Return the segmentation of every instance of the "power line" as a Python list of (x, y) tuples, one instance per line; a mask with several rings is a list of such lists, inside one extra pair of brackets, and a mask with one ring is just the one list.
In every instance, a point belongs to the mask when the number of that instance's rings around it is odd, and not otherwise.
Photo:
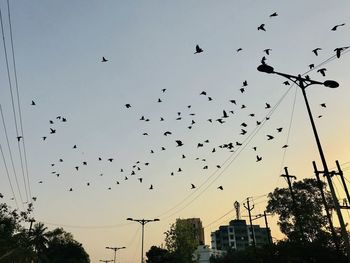
[(207, 228), (220, 220), (225, 217), (232, 212), (233, 212), (233, 209), (230, 209), (230, 210), (220, 217), (210, 223), (203, 227), (203, 228)]
[(22, 204), (24, 203), (23, 200), (21, 192), (18, 181), (18, 179), (14, 163), (13, 159), (12, 152), (9, 141), (5, 121), (1, 104), (0, 105), (0, 112), (2, 120), (3, 128), (4, 128), (5, 136), (9, 153), (11, 163), (16, 184), (20, 199)]
[(19, 209), (18, 203), (14, 191), (11, 181), (9, 173), (6, 162), (3, 150), (1, 144), (0, 145), (0, 149), (4, 165), (6, 173), (10, 187), (11, 191), (13, 195), (13, 197), (15, 201), (17, 209)]
[(21, 134), (22, 136), (23, 151), (24, 155), (24, 160), (26, 172), (28, 188), (29, 195), (30, 199), (32, 198), (31, 191), (29, 176), (27, 156), (25, 144), (25, 137), (23, 129), (22, 113), (20, 99), (18, 82), (15, 55), (13, 40), (12, 28), (11, 17), (10, 7), (9, 0), (7, 0), (8, 19), (9, 23), (10, 40), (11, 44), (11, 48), (13, 64), (13, 68), (15, 80), (15, 85), (17, 93), (17, 100), (19, 117)]
[(14, 98), (13, 92), (12, 90), (12, 86), (10, 74), (8, 58), (6, 44), (4, 29), (2, 16), (2, 12), (1, 5), (0, 6), (0, 18), (2, 35), (4, 52), (5, 54), (5, 59), (7, 71), (7, 73), (9, 85), (10, 90), (12, 107), (13, 111), (13, 114), (15, 125), (17, 139), (17, 143), (19, 152), (20, 159), (22, 172), (27, 202), (29, 201), (28, 199), (28, 195), (27, 184), (24, 171), (22, 153), (20, 143), (20, 138), (17, 120), (16, 113)]

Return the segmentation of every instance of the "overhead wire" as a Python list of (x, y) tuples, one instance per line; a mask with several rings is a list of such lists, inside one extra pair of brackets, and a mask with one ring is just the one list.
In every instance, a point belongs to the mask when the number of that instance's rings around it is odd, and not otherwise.
[(16, 109), (14, 99), (12, 84), (10, 73), (8, 57), (6, 45), (5, 35), (3, 21), (1, 4), (0, 6), (0, 21), (2, 34), (3, 46), (4, 50), (5, 58), (7, 73), (8, 80), (11, 98), (11, 102), (13, 113), (13, 115), (15, 126), (17, 141), (18, 148), (20, 160), (23, 179), (24, 186), (27, 202), (29, 201), (28, 191), (27, 187), (27, 183), (24, 170), (22, 152), (20, 142), (20, 137), (17, 118), (16, 113)]
[(13, 64), (13, 68), (15, 83), (17, 97), (18, 111), (19, 118), (20, 130), (22, 137), (22, 142), (24, 158), (25, 169), (26, 171), (27, 181), (28, 191), (30, 199), (32, 198), (30, 182), (29, 178), (29, 174), (27, 157), (27, 153), (25, 143), (25, 138), (23, 126), (22, 110), (21, 109), (20, 95), (18, 81), (16, 63), (13, 38), (12, 27), (11, 16), (10, 5), (9, 0), (7, 0), (8, 19), (9, 25), (10, 38), (11, 48), (12, 58)]
[[(14, 178), (15, 176), (15, 181), (20, 199), (20, 200), (23, 206), (23, 200), (20, 187), (19, 184), (17, 175), (14, 163), (12, 152), (9, 141), (6, 125), (3, 112), (2, 106), (0, 103), (0, 113), (2, 120), (2, 122), (4, 130), (6, 140), (9, 154), (12, 167)], [(15, 197), (15, 194), (14, 195)]]

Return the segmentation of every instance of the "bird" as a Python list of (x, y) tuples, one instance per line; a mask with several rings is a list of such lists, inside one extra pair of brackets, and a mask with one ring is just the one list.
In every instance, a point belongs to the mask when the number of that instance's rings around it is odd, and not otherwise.
[(180, 140), (176, 140), (175, 142), (177, 143), (177, 147), (183, 146), (183, 142)]
[(63, 159), (59, 159), (59, 162), (63, 162)]
[(216, 187), (218, 188), (216, 189), (223, 190), (223, 186), (218, 186), (220, 187)]
[(255, 115), (256, 114), (252, 113), (248, 115), (251, 117), (254, 117)]
[(20, 140), (24, 137), (20, 136), (18, 136), (16, 137), (18, 142), (20, 142)]
[(260, 162), (262, 159), (263, 158), (257, 155), (256, 158), (257, 158), (256, 162)]
[(203, 91), (199, 94), (202, 95), (207, 95), (206, 91)]
[(204, 169), (208, 169), (208, 165), (207, 165), (202, 168)]
[(46, 136), (42, 136), (44, 137), (41, 137), (44, 142), (47, 138)]
[(139, 182), (142, 183), (143, 178), (138, 178)]
[(219, 118), (220, 119), (215, 120), (217, 121), (221, 124), (225, 123), (225, 121)]
[(248, 132), (246, 130), (242, 129), (241, 128), (241, 133), (239, 134), (244, 135)]
[(248, 83), (246, 79), (244, 82), (243, 80), (243, 84), (242, 87), (244, 87), (248, 86)]
[(283, 128), (281, 127), (276, 129), (277, 131), (278, 132), (282, 132)]
[(272, 49), (264, 49), (264, 52), (268, 55), (271, 53), (269, 52), (273, 50)]
[(334, 50), (336, 53), (337, 58), (340, 58), (341, 52), (345, 50), (350, 47), (350, 46), (346, 46), (348, 47), (343, 47), (335, 48)]
[(321, 103), (320, 106), (326, 108), (326, 103)]
[(160, 121), (164, 121), (164, 118), (162, 117), (160, 117)]
[(178, 172), (182, 172), (182, 169), (180, 168), (178, 168)]
[(88, 181), (87, 186), (90, 186), (90, 183)]
[(150, 135), (146, 132), (142, 134), (145, 136), (147, 136)]
[(159, 97), (157, 102), (159, 103), (162, 102), (162, 101)]
[(258, 126), (262, 123), (260, 121), (256, 121), (256, 125)]
[(87, 165), (87, 162), (85, 161), (82, 162), (83, 165)]
[(74, 144), (73, 149), (76, 149), (77, 147), (77, 145), (75, 145)]
[(243, 124), (242, 122), (240, 126), (245, 127), (247, 127), (247, 125), (244, 121)]
[(151, 184), (149, 188), (149, 190), (153, 190), (153, 185)]
[(235, 51), (238, 52), (239, 52), (243, 50), (242, 48), (239, 48)]
[(50, 134), (55, 134), (56, 132), (56, 130), (52, 128), (50, 128)]
[(242, 109), (246, 108), (246, 105), (242, 104), (241, 106), (241, 110)]
[(109, 162), (111, 162), (115, 159), (112, 158), (107, 159)]
[(271, 108), (271, 105), (269, 103), (265, 103), (265, 109), (267, 109)]
[(173, 134), (169, 131), (166, 131), (166, 133), (165, 131), (163, 135), (166, 136)]
[(314, 53), (317, 57), (318, 55), (318, 51), (322, 50), (322, 48), (316, 48), (311, 51)]
[(220, 165), (216, 165), (216, 166), (219, 170), (221, 167)]
[(236, 105), (236, 101), (234, 100), (230, 100), (230, 102)]
[(101, 62), (107, 62), (108, 61), (103, 55)]
[(72, 192), (73, 190), (73, 188), (70, 188), (69, 191)]
[(265, 26), (265, 24), (261, 24), (257, 29), (258, 30), (266, 31)]
[(212, 101), (213, 100), (212, 97), (208, 96), (208, 101)]
[(44, 182), (42, 181), (37, 182), (40, 184), (41, 184)]
[(67, 122), (67, 120), (64, 116), (62, 119), (62, 122)]
[(243, 143), (236, 142), (236, 146), (241, 146), (242, 144)]
[(261, 60), (261, 64), (266, 65), (266, 61), (265, 63), (266, 60), (266, 58), (264, 55)]
[(0, 194), (0, 198), (3, 198), (4, 196), (1, 192)]
[(214, 147), (212, 150), (212, 153), (216, 152), (216, 149)]
[(50, 125), (51, 124), (53, 124), (55, 123), (51, 120), (49, 120)]
[(284, 81), (283, 84), (285, 85), (289, 85), (291, 84), (287, 81)]
[(32, 99), (31, 104), (33, 106), (37, 105), (36, 104)]
[(202, 143), (198, 143), (197, 146), (197, 148), (202, 147), (203, 147), (203, 144)]
[(164, 89), (160, 90), (164, 93), (166, 90), (166, 88), (162, 88)]
[(78, 172), (79, 169), (79, 166), (75, 166), (75, 168)]
[(130, 108), (131, 106), (131, 104), (125, 104), (126, 109), (127, 108)]
[(277, 17), (278, 16), (277, 12), (275, 12), (273, 13), (268, 17)]
[(283, 148), (287, 148), (289, 146), (286, 144), (281, 147)]
[(182, 159), (185, 159), (186, 157), (183, 153), (182, 155)]
[(230, 116), (228, 116), (226, 111), (224, 110), (223, 109), (223, 114), (222, 118), (228, 118)]
[(161, 150), (164, 151), (167, 149), (165, 147), (161, 147)]
[(270, 135), (267, 135), (268, 139), (269, 140), (275, 139), (274, 138), (274, 136)]
[(318, 69), (317, 72), (319, 72), (323, 77), (326, 76), (325, 71), (328, 69), (324, 68), (320, 68), (322, 69)]
[(334, 26), (331, 30), (334, 31), (336, 31), (338, 27), (345, 26), (345, 23), (341, 23), (343, 24), (338, 24)]
[(314, 64), (309, 64), (309, 69), (313, 69), (314, 68)]
[(191, 189), (195, 189), (197, 187), (195, 185), (191, 183)]
[(243, 93), (245, 92), (245, 89), (244, 88), (240, 88), (240, 92)]
[(203, 51), (203, 49), (199, 47), (198, 43), (195, 48), (196, 50), (196, 52), (194, 54), (202, 53)]

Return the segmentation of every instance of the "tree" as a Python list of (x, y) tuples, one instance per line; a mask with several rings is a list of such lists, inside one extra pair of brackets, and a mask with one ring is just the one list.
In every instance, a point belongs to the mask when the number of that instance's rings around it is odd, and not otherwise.
[[(316, 179), (305, 179), (301, 181), (297, 181), (293, 183), (293, 189), (295, 197), (296, 208), (294, 209), (290, 192), (288, 188), (276, 188), (273, 192), (268, 195), (269, 201), (268, 199), (267, 211), (273, 214), (277, 214), (279, 219), (278, 224), (282, 233), (285, 234), (290, 241), (297, 241), (303, 236), (306, 241), (312, 242), (322, 239), (324, 236), (329, 234), (327, 217), (326, 217), (319, 187)], [(325, 189), (325, 185), (322, 183), (328, 204), (332, 203), (330, 193)], [(303, 233), (299, 232), (298, 224), (302, 225)]]
[(185, 220), (177, 219), (176, 223), (171, 225), (170, 229), (164, 234), (166, 235), (165, 242), (165, 246), (169, 252), (173, 255), (177, 262), (190, 263), (194, 262), (193, 258), (193, 254), (196, 249), (199, 245), (194, 233), (195, 229), (190, 222)]
[(148, 252), (146, 254), (147, 258), (146, 262), (149, 263), (168, 263), (172, 262), (172, 256), (167, 249), (155, 246), (152, 246)]

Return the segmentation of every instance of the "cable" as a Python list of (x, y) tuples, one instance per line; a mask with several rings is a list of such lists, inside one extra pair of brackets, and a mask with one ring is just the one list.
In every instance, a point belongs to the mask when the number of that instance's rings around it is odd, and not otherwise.
[[(17, 207), (18, 210), (19, 208), (18, 204), (11, 181), (9, 173), (6, 162), (3, 150), (1, 144), (0, 145), (0, 149), (4, 165), (6, 173), (10, 187), (11, 190)], [(23, 206), (23, 203), (22, 204)]]
[(4, 52), (5, 53), (5, 57), (7, 72), (8, 79), (11, 97), (12, 108), (13, 110), (13, 114), (15, 125), (17, 139), (17, 143), (19, 152), (20, 159), (22, 172), (27, 202), (29, 201), (28, 199), (28, 195), (27, 184), (24, 171), (22, 153), (20, 143), (20, 139), (16, 114), (14, 99), (10, 74), (8, 58), (4, 31), (1, 6), (0, 4), (0, 18), (2, 35)]
[(9, 0), (7, 0), (8, 19), (9, 23), (10, 39), (11, 44), (11, 48), (13, 64), (13, 68), (15, 80), (15, 84), (17, 95), (17, 100), (19, 117), (20, 125), (20, 129), (22, 137), (22, 143), (23, 147), (24, 159), (25, 166), (27, 179), (28, 189), (30, 199), (32, 198), (31, 191), (29, 176), (28, 167), (27, 156), (25, 144), (25, 137), (23, 129), (22, 113), (20, 99), (17, 74), (16, 64), (14, 47), (13, 40), (12, 28), (11, 17), (10, 7)]
[(235, 210), (231, 209), (223, 215), (217, 219), (213, 221), (202, 228), (207, 228), (218, 221), (225, 217), (229, 214)]
[(130, 223), (124, 223), (120, 224), (112, 225), (89, 226), (71, 225), (67, 225), (63, 224), (53, 223), (41, 221), (39, 221), (47, 225), (55, 226), (60, 227), (72, 228), (85, 229), (94, 229), (111, 228), (117, 228), (126, 226), (132, 224)]
[(19, 192), (19, 196), (22, 204), (24, 203), (23, 200), (19, 185), (18, 180), (18, 179), (14, 163), (13, 159), (12, 152), (9, 141), (5, 121), (1, 104), (0, 105), (0, 112), (2, 120), (6, 140), (9, 153), (10, 159), (12, 166), (13, 172), (15, 179), (16, 184), (18, 192)]

